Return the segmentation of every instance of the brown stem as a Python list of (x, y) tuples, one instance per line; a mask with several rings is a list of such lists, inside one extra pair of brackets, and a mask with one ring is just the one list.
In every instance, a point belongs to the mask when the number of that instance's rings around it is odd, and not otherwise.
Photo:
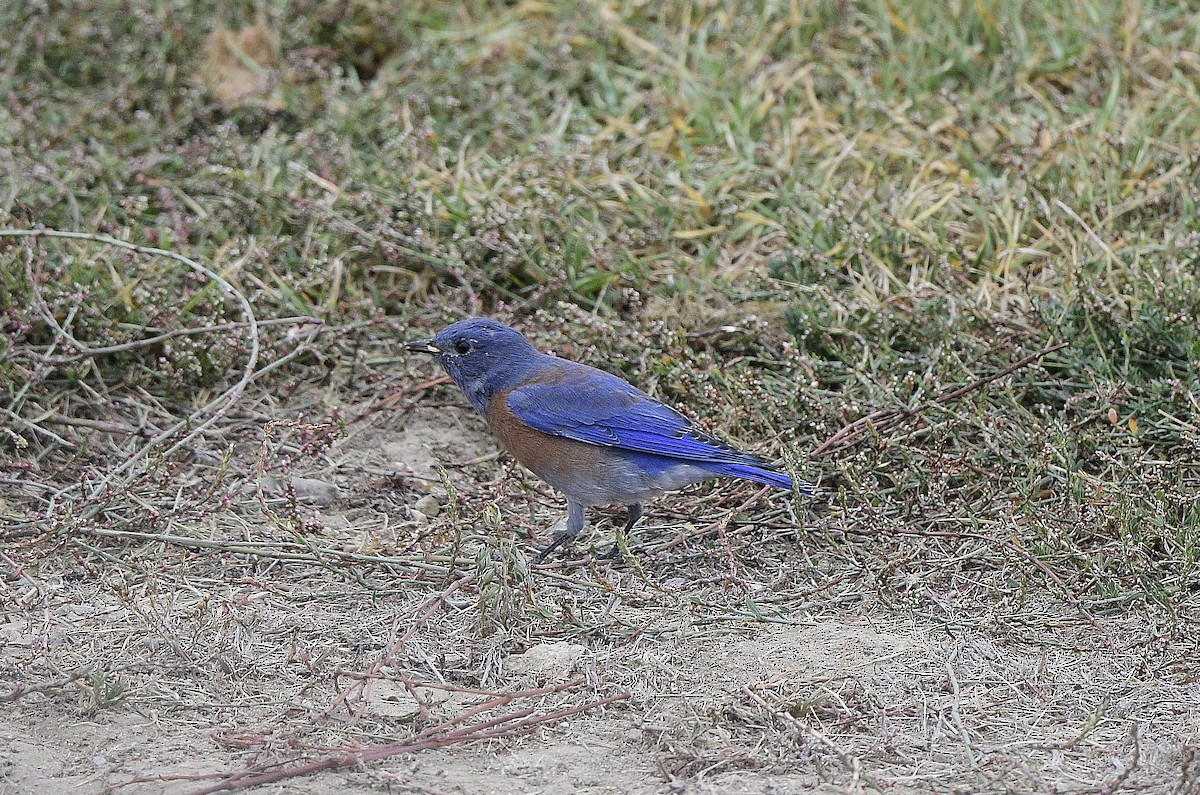
[[(322, 759), (261, 772), (249, 769), (231, 775), (215, 783), (193, 791), (188, 795), (209, 795), (217, 792), (239, 790), (305, 775), (324, 770), (349, 766), (368, 761), (376, 761), (396, 755), (465, 742), (524, 734), (542, 725), (628, 698), (629, 693), (621, 693), (583, 704), (537, 715), (532, 708), (518, 711), (496, 718), (461, 727), (438, 736), (428, 736), (428, 731), (402, 741), (364, 750), (350, 750)], [(506, 703), (517, 698), (549, 693), (562, 689), (562, 685), (500, 696), (488, 703)]]

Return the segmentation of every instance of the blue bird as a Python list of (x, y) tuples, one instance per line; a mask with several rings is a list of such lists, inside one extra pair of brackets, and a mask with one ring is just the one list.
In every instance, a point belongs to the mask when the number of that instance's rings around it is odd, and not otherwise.
[(815, 491), (809, 484), (795, 481), (760, 458), (744, 452), (699, 429), (684, 416), (616, 376), (595, 368), (538, 352), (518, 331), (489, 318), (470, 318), (450, 325), (432, 338), (403, 343), (405, 350), (432, 354), (485, 419), (504, 447), (523, 465), (566, 496), (568, 511), (565, 527), (535, 559), (535, 564), (583, 530), (586, 506), (620, 504), (626, 508), (626, 533), (641, 518), (645, 501), (670, 490), (715, 477), (733, 477), (812, 495)]

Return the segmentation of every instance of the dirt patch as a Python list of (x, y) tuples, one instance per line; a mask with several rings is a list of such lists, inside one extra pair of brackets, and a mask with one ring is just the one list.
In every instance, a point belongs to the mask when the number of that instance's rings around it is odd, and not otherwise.
[[(854, 577), (821, 556), (868, 544), (843, 540), (833, 547), (783, 521), (761, 526), (722, 523), (721, 487), (668, 497), (654, 504), (641, 536), (651, 543), (687, 539), (643, 558), (612, 562), (577, 560), (532, 571), (523, 563), (528, 537), (562, 511), (558, 499), (506, 465), (479, 420), (467, 410), (445, 408), (393, 413), (356, 424), (319, 462), (289, 472), (337, 485), (338, 496), (330, 505), (293, 507), (316, 522), (299, 542), (285, 520), (286, 498), (251, 496), (194, 524), (86, 556), (68, 544), (37, 557), (6, 585), (12, 598), (1, 625), (3, 689), (33, 687), (0, 715), (1, 781), (12, 792), (187, 793), (211, 783), (209, 776), (395, 742), (441, 722), (463, 720), (496, 694), (549, 691), (486, 713), (525, 708), (535, 717), (582, 709), (520, 733), (440, 747), (278, 783), (260, 791), (319, 793), (426, 792), (932, 792), (1170, 790), (1195, 792), (1194, 763), (1200, 719), (1194, 644), (1151, 613), (1109, 617), (1098, 627), (1051, 598), (1013, 611), (960, 591), (951, 618), (930, 607), (948, 591), (914, 588), (908, 601), (881, 601), (874, 590), (889, 563), (871, 561)], [(600, 697), (628, 696), (595, 710), (581, 708)]]
[[(895, 792), (987, 791), (1007, 787), (1049, 792), (1065, 777), (1104, 785), (1130, 770), (1143, 787), (1178, 776), (1196, 727), (1196, 684), (1139, 683), (1132, 675), (1135, 659), (1113, 659), (1080, 650), (1044, 652), (1000, 642), (986, 634), (951, 639), (943, 628), (910, 624), (880, 629), (865, 618), (873, 609), (786, 626), (737, 623), (717, 631), (669, 633), (634, 650), (593, 646), (569, 663), (620, 681), (634, 696), (625, 706), (554, 725), (530, 737), (432, 751), (374, 763), (363, 771), (332, 771), (284, 785), (280, 791), (310, 792), (435, 791), (460, 792), (653, 792), (680, 789), (691, 792), (853, 791), (876, 782)], [(200, 775), (262, 761), (263, 745), (282, 758), (301, 736), (355, 734), (323, 708), (337, 696), (328, 675), (356, 656), (344, 657), (351, 639), (329, 634), (347, 619), (315, 608), (293, 620), (293, 644), (325, 646), (325, 659), (307, 657), (313, 675), (297, 680), (295, 660), (280, 659), (280, 632), (253, 631), (241, 660), (255, 660), (257, 675), (237, 670), (228, 675), (143, 662), (141, 675), (129, 668), (119, 677), (133, 686), (124, 700), (90, 717), (79, 714), (91, 697), (83, 687), (54, 697), (28, 696), (6, 715), (1, 735), (6, 752), (5, 782), (16, 791), (100, 792), (112, 784), (148, 778)], [(412, 724), (412, 699), (382, 670), (358, 717), (382, 732)], [(188, 792), (196, 782), (156, 780), (121, 789), (128, 792)], [(496, 673), (489, 686), (498, 690), (527, 687), (528, 668), (516, 665), (512, 674)], [(428, 699), (440, 715), (471, 708), (474, 696)], [(795, 722), (790, 727), (746, 697), (756, 693)], [(258, 608), (278, 623), (284, 608), (264, 599)], [(92, 617), (65, 632), (103, 633)], [(846, 758), (862, 765), (858, 782), (847, 769)], [(105, 643), (99, 657), (112, 659), (115, 651)], [(1132, 738), (1137, 737), (1141, 757), (1133, 759)], [(239, 738), (257, 751), (239, 749)]]
[[(453, 408), (414, 408), (397, 417), (386, 414), (351, 426), (346, 438), (337, 445), (333, 458), (339, 469), (352, 479), (355, 475), (368, 477), (377, 472), (392, 474), (411, 474), (432, 482), (440, 482), (439, 468), (457, 469), (487, 458), (498, 451), (498, 445), (488, 432), (484, 423), (472, 411)], [(491, 459), (496, 467), (498, 458)]]

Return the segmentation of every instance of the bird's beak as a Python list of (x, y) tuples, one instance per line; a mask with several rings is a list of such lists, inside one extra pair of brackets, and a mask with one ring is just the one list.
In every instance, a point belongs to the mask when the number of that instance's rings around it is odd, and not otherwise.
[(443, 351), (434, 345), (434, 341), (431, 337), (430, 339), (416, 340), (402, 343), (402, 347), (406, 350), (412, 352), (435, 354), (441, 354)]

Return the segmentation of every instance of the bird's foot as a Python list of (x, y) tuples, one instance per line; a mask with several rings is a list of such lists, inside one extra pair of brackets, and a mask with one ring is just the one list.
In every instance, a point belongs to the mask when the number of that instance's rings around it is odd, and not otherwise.
[(600, 560), (604, 560), (611, 561), (620, 559), (622, 557), (621, 550), (621, 545), (618, 543), (614, 543), (612, 547), (610, 547), (608, 551), (597, 558)]
[(543, 549), (530, 561), (530, 565), (537, 565), (542, 563), (556, 550), (575, 537), (576, 534), (570, 532), (567, 518), (563, 518), (551, 527), (552, 537), (551, 543)]
[(630, 537), (627, 526), (624, 530), (616, 530), (616, 542), (604, 555), (600, 556), (599, 560), (631, 560), (638, 556), (643, 556), (647, 550), (643, 545), (635, 548), (630, 545)]
[(530, 565), (537, 565), (541, 564), (555, 551), (571, 539), (571, 535), (561, 534), (554, 537), (549, 545), (542, 550), (530, 561)]

